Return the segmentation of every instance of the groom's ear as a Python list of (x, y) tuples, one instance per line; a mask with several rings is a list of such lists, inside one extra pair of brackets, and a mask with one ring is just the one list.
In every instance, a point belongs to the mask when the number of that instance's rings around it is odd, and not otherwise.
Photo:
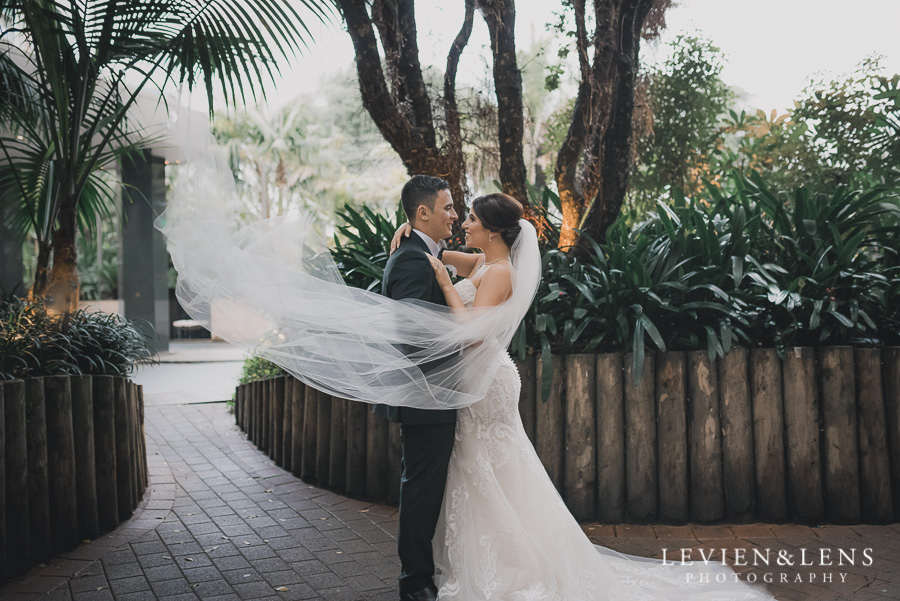
[(427, 204), (423, 203), (416, 207), (415, 215), (416, 221), (420, 221), (427, 222), (431, 215), (431, 211), (428, 209)]

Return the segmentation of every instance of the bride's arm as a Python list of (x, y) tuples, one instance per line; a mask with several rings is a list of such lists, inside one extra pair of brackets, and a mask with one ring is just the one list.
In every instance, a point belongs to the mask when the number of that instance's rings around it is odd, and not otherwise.
[[(477, 290), (473, 308), (480, 308), (496, 306), (502, 303), (508, 299), (512, 291), (511, 267), (508, 263), (502, 262), (490, 267), (483, 277)], [(428, 255), (440, 288), (444, 295), (448, 305), (456, 312), (463, 312), (465, 307), (442, 262), (432, 256)]]
[(450, 265), (456, 268), (458, 275), (462, 277), (468, 277), (480, 266), (484, 256), (483, 254), (468, 253), (457, 251), (445, 250), (441, 255), (441, 261), (446, 265)]

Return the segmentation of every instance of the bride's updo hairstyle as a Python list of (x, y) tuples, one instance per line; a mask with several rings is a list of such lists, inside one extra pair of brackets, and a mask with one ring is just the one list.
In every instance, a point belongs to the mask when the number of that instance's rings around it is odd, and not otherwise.
[(512, 247), (520, 232), (521, 228), (519, 222), (523, 217), (523, 206), (518, 200), (504, 193), (493, 193), (475, 198), (472, 203), (472, 209), (485, 228), (494, 233), (498, 233), (507, 247)]

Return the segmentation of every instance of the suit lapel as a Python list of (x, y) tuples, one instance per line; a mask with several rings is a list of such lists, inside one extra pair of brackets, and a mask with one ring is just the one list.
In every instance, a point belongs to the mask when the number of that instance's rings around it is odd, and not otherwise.
[[(431, 254), (425, 241), (415, 232), (411, 232), (410, 236), (402, 240), (400, 244), (400, 248), (408, 248), (407, 252), (418, 250), (430, 255)], [(437, 281), (433, 273), (430, 273), (432, 285), (431, 292), (431, 298), (426, 300), (432, 303), (446, 306), (446, 300), (443, 293), (437, 285)]]

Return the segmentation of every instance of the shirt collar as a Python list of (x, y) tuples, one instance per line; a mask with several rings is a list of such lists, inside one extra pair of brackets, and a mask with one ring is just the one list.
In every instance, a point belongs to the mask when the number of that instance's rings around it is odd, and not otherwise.
[(439, 243), (435, 241), (429, 236), (423, 232), (417, 229), (413, 228), (413, 231), (417, 233), (425, 242), (427, 246), (429, 251), (432, 255), (436, 257), (440, 251), (441, 247)]

